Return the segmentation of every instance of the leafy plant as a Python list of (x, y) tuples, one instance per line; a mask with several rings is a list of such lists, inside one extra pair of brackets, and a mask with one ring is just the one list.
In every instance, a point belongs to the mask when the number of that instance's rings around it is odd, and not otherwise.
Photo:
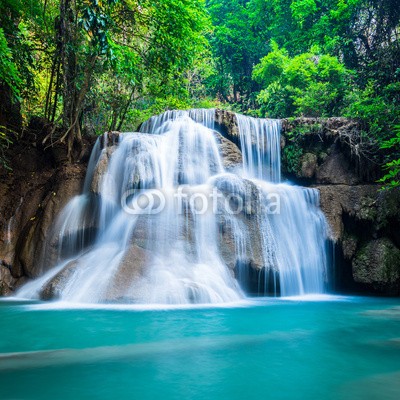
[(321, 53), (317, 47), (313, 47), (310, 51), (291, 58), (285, 48), (280, 48), (276, 42), (271, 43), (272, 51), (262, 59), (260, 63), (254, 67), (253, 76), (256, 81), (261, 84), (263, 88), (257, 98), (263, 113), (273, 117), (288, 117), (292, 115), (300, 115), (311, 117), (338, 115), (345, 90), (350, 78), (350, 73), (336, 57)]
[(291, 142), (293, 143), (290, 143), (286, 146), (285, 147), (283, 151), (283, 162), (286, 167), (287, 171), (287, 172), (296, 174), (299, 170), (300, 168), (300, 159), (303, 154), (303, 149), (295, 142)]
[(12, 53), (11, 49), (8, 46), (8, 44), (4, 34), (4, 30), (0, 27), (0, 83), (5, 84), (10, 88), (12, 93), (15, 97), (19, 97), (22, 81), (17, 66), (13, 60)]
[(392, 189), (400, 187), (400, 126), (395, 126), (395, 136), (388, 140), (383, 142), (381, 146), (382, 149), (389, 149), (393, 150), (399, 158), (393, 160), (386, 163), (384, 167), (386, 174), (378, 181), (384, 184), (384, 189)]

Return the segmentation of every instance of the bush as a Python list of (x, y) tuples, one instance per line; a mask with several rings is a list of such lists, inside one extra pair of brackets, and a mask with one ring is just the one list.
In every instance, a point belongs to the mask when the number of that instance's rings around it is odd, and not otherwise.
[(393, 157), (398, 157), (397, 159), (393, 159), (385, 164), (384, 169), (386, 173), (382, 179), (381, 178), (379, 182), (383, 183), (385, 189), (392, 189), (400, 186), (400, 126), (396, 126), (394, 130), (395, 130), (395, 136), (388, 140), (383, 142), (381, 146), (382, 149), (388, 149), (393, 150)]
[(285, 49), (280, 49), (276, 43), (272, 42), (272, 51), (253, 69), (253, 78), (264, 87), (257, 97), (262, 113), (272, 117), (289, 117), (294, 115), (312, 117), (339, 115), (344, 95), (351, 79), (351, 74), (337, 58), (331, 55), (321, 54), (318, 48), (314, 47), (307, 53), (291, 57)]

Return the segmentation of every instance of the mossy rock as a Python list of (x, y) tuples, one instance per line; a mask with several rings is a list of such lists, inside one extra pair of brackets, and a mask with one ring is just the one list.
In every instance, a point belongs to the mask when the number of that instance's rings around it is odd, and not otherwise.
[(301, 157), (300, 162), (300, 167), (299, 176), (303, 178), (313, 178), (315, 175), (317, 170), (318, 164), (317, 157), (315, 154), (311, 153), (306, 153)]
[(366, 286), (366, 288), (389, 295), (398, 295), (400, 292), (400, 249), (397, 248), (389, 238), (380, 238), (369, 242), (363, 246), (358, 250), (352, 263), (353, 277), (356, 282)]

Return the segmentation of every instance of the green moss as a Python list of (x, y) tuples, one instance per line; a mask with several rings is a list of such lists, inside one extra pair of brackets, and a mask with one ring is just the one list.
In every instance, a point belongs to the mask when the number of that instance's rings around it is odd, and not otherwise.
[(375, 221), (379, 218), (377, 204), (377, 200), (370, 197), (364, 197), (361, 201), (360, 209), (359, 209), (357, 217), (361, 220), (374, 221)]
[(300, 139), (305, 136), (310, 135), (318, 134), (322, 132), (322, 125), (323, 124), (316, 122), (312, 124), (308, 124), (304, 123), (295, 125), (292, 130), (288, 131), (287, 133), (287, 137), (293, 139)]

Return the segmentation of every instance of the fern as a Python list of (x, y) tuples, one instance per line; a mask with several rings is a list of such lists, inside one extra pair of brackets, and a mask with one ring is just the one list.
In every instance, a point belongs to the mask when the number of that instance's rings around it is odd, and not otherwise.
[[(384, 185), (383, 189), (386, 190), (395, 188), (400, 187), (400, 158), (388, 162), (385, 164), (384, 169), (386, 171), (385, 175), (377, 182), (383, 183)], [(393, 150), (394, 154), (398, 156), (400, 149), (400, 124), (394, 128), (395, 136), (388, 140), (384, 141), (381, 145), (381, 149), (388, 149)]]

